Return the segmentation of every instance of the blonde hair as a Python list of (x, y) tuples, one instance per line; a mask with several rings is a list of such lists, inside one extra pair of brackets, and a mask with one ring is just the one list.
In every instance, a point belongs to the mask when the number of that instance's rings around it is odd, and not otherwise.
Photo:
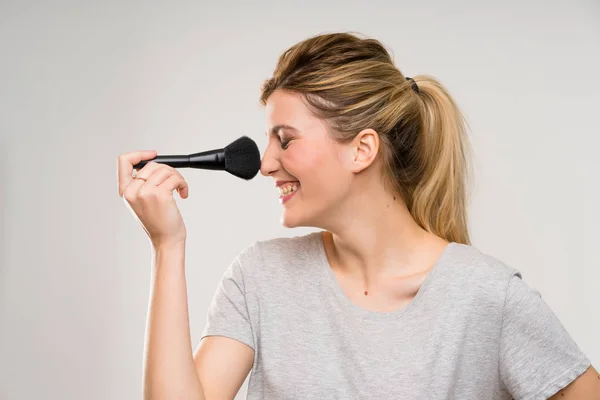
[(264, 82), (260, 99), (262, 105), (277, 88), (300, 93), (312, 113), (327, 124), (330, 136), (341, 143), (350, 142), (362, 129), (371, 128), (379, 134), (383, 171), (383, 183), (386, 189), (398, 194), (406, 204), (414, 220), (424, 229), (448, 241), (470, 244), (466, 216), (467, 184), (470, 174), (468, 153), (470, 149), (466, 134), (466, 122), (453, 99), (437, 79), (427, 75), (412, 76), (417, 88), (395, 66), (392, 58), (381, 42), (347, 33), (329, 33), (311, 37), (291, 47), (280, 56), (272, 77)]

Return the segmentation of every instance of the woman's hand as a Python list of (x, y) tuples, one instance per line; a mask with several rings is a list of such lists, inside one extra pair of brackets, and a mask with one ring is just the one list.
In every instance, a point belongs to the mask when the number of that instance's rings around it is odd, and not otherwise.
[(141, 169), (137, 173), (135, 177), (132, 176), (133, 166), (143, 160), (153, 159), (157, 154), (155, 150), (150, 151), (138, 151), (121, 154), (118, 158), (118, 195), (123, 198), (130, 207), (148, 235), (154, 248), (183, 244), (186, 239), (187, 234), (185, 225), (173, 196), (173, 190), (177, 190), (182, 199), (188, 198), (188, 184), (180, 173), (173, 167), (163, 164), (150, 161)]

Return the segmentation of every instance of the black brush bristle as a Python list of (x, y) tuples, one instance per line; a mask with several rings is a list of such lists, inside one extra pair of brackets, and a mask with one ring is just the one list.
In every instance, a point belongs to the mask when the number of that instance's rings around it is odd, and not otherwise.
[(225, 170), (235, 176), (244, 179), (249, 180), (256, 176), (260, 169), (261, 163), (259, 150), (257, 145), (253, 140), (246, 136), (242, 136), (224, 148), (225, 164)]

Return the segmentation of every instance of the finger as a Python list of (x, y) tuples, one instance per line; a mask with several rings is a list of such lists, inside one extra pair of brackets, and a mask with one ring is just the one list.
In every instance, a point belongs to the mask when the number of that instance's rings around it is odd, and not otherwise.
[(189, 194), (189, 188), (188, 184), (184, 178), (179, 174), (175, 174), (168, 177), (160, 186), (171, 191), (178, 190), (179, 194), (182, 199), (186, 199)]
[(154, 187), (158, 185), (151, 183), (148, 186), (148, 182), (156, 173), (156, 171), (160, 171), (162, 168), (167, 167), (172, 168), (165, 165), (150, 161), (141, 169), (137, 171), (136, 175), (132, 180), (129, 185), (125, 188), (124, 193), (127, 193), (128, 201), (133, 202), (139, 197), (143, 188)]
[(118, 190), (119, 196), (122, 196), (125, 189), (131, 182), (133, 178), (132, 174), (133, 170), (133, 166), (143, 160), (147, 160), (156, 157), (157, 153), (155, 150), (149, 150), (145, 151), (140, 151), (125, 153), (119, 156), (117, 162), (117, 168)]
[[(153, 186), (158, 186), (165, 180), (169, 177), (174, 174), (180, 174), (173, 167), (163, 164), (159, 164), (157, 168), (153, 169), (151, 174), (147, 180), (147, 184)], [(144, 174), (143, 177), (147, 177)]]
[(122, 196), (125, 201), (130, 204), (135, 204), (138, 198), (138, 194), (141, 188), (145, 183), (145, 181), (141, 179), (136, 178), (132, 178), (132, 180), (124, 190)]
[(156, 171), (164, 167), (173, 168), (163, 164), (158, 163), (151, 161), (139, 170), (137, 170), (135, 176), (138, 177), (144, 178), (145, 181), (148, 181)]

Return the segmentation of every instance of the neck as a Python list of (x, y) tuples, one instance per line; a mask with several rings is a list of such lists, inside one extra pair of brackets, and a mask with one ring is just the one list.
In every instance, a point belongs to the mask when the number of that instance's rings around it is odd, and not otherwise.
[(415, 222), (407, 208), (397, 195), (384, 194), (376, 195), (363, 190), (362, 195), (357, 196), (337, 209), (335, 220), (342, 223), (327, 226), (322, 238), (328, 249), (330, 264), (344, 273), (354, 276), (359, 276), (366, 281), (372, 281), (387, 277), (409, 276), (431, 268), (448, 242), (426, 231)]

